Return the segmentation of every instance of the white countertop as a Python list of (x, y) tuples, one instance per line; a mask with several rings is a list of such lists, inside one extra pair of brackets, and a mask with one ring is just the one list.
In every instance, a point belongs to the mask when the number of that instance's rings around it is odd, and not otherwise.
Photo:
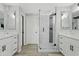
[(61, 35), (72, 38), (77, 39), (79, 40), (79, 35), (77, 34), (70, 33), (72, 34), (68, 33), (59, 33), (59, 35)]
[(1, 31), (0, 35), (0, 39), (2, 39), (12, 36), (16, 35), (16, 33), (11, 33), (13, 32), (7, 33), (2, 32), (4, 33), (2, 33)]

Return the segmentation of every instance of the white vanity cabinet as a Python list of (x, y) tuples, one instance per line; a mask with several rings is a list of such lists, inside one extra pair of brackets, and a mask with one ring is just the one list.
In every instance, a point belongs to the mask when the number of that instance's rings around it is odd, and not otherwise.
[(5, 37), (7, 38), (0, 39), (0, 56), (12, 56), (17, 50), (17, 37), (15, 36), (11, 36), (9, 37)]
[(78, 56), (79, 54), (79, 40), (77, 39), (72, 38), (61, 35), (59, 37), (59, 49), (62, 54), (68, 56)]

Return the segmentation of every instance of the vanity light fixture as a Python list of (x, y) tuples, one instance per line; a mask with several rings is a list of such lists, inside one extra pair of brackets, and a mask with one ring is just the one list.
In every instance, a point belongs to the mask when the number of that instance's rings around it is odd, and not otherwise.
[(15, 16), (16, 15), (12, 14), (12, 18), (15, 18)]
[(62, 19), (66, 18), (68, 15), (68, 13), (65, 13), (62, 17)]

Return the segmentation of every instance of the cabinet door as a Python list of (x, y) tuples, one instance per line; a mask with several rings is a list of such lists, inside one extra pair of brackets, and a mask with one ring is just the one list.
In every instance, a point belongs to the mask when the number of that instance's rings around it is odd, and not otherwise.
[(0, 40), (0, 56), (4, 55), (3, 54), (2, 48), (3, 42), (3, 40)]
[(59, 47), (61, 52), (65, 55), (69, 55), (68, 51), (69, 53), (69, 42), (67, 40), (69, 39), (63, 36), (61, 36), (59, 42)]
[(2, 54), (3, 56), (7, 56), (8, 55), (7, 51), (8, 53), (7, 48), (7, 46), (5, 42), (2, 46)]
[(74, 56), (78, 56), (79, 54), (78, 50), (79, 52), (79, 41), (74, 39), (71, 39), (72, 50), (71, 48), (70, 52), (71, 50), (71, 55)]
[(59, 47), (60, 53), (61, 51), (64, 55), (69, 56), (78, 56), (79, 54), (78, 50), (79, 52), (79, 41), (74, 39), (70, 39), (72, 38), (62, 36), (62, 37), (59, 38)]
[(10, 56), (14, 54), (17, 50), (17, 39), (15, 35), (14, 37), (10, 37), (5, 39), (0, 40), (0, 57), (1, 55), (6, 56)]
[(11, 56), (11, 48), (9, 47), (11, 47), (10, 43), (8, 44), (6, 44), (6, 49), (4, 55), (5, 56)]
[(66, 52), (65, 55), (68, 56), (72, 55), (71, 46), (71, 42), (70, 44), (71, 40), (71, 39), (67, 37), (65, 37), (65, 41), (64, 41), (65, 43), (64, 47)]
[(60, 42), (59, 45), (60, 50), (64, 55), (69, 56), (73, 53), (70, 53), (73, 51), (70, 51), (70, 44), (71, 46), (70, 40), (71, 42), (70, 38), (63, 36), (62, 36), (59, 41)]
[(2, 56), (6, 56), (7, 52), (6, 49), (7, 51), (6, 47), (6, 43), (5, 39), (1, 39), (3, 40), (0, 40), (0, 45), (1, 51), (0, 51)]
[(10, 50), (11, 52), (10, 48), (11, 40), (10, 38), (3, 39), (3, 40), (2, 44), (3, 42), (2, 48), (2, 52), (3, 56), (9, 56), (10, 54)]
[(63, 36), (59, 36), (59, 48), (60, 52), (64, 54), (64, 49), (63, 51), (64, 45), (64, 43), (63, 38), (64, 40)]
[(10, 43), (11, 47), (10, 45), (11, 52), (11, 56), (12, 55), (17, 51), (17, 39), (16, 36), (10, 38), (12, 41), (11, 45)]

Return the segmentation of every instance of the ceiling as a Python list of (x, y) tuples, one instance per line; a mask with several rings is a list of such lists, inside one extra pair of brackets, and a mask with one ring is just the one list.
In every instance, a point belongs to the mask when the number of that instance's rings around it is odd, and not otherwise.
[(50, 10), (54, 11), (56, 9), (53, 7), (66, 7), (72, 5), (74, 3), (7, 3), (9, 4), (5, 3), (8, 5), (19, 5), (25, 13), (38, 13), (38, 11), (39, 9), (44, 10)]

